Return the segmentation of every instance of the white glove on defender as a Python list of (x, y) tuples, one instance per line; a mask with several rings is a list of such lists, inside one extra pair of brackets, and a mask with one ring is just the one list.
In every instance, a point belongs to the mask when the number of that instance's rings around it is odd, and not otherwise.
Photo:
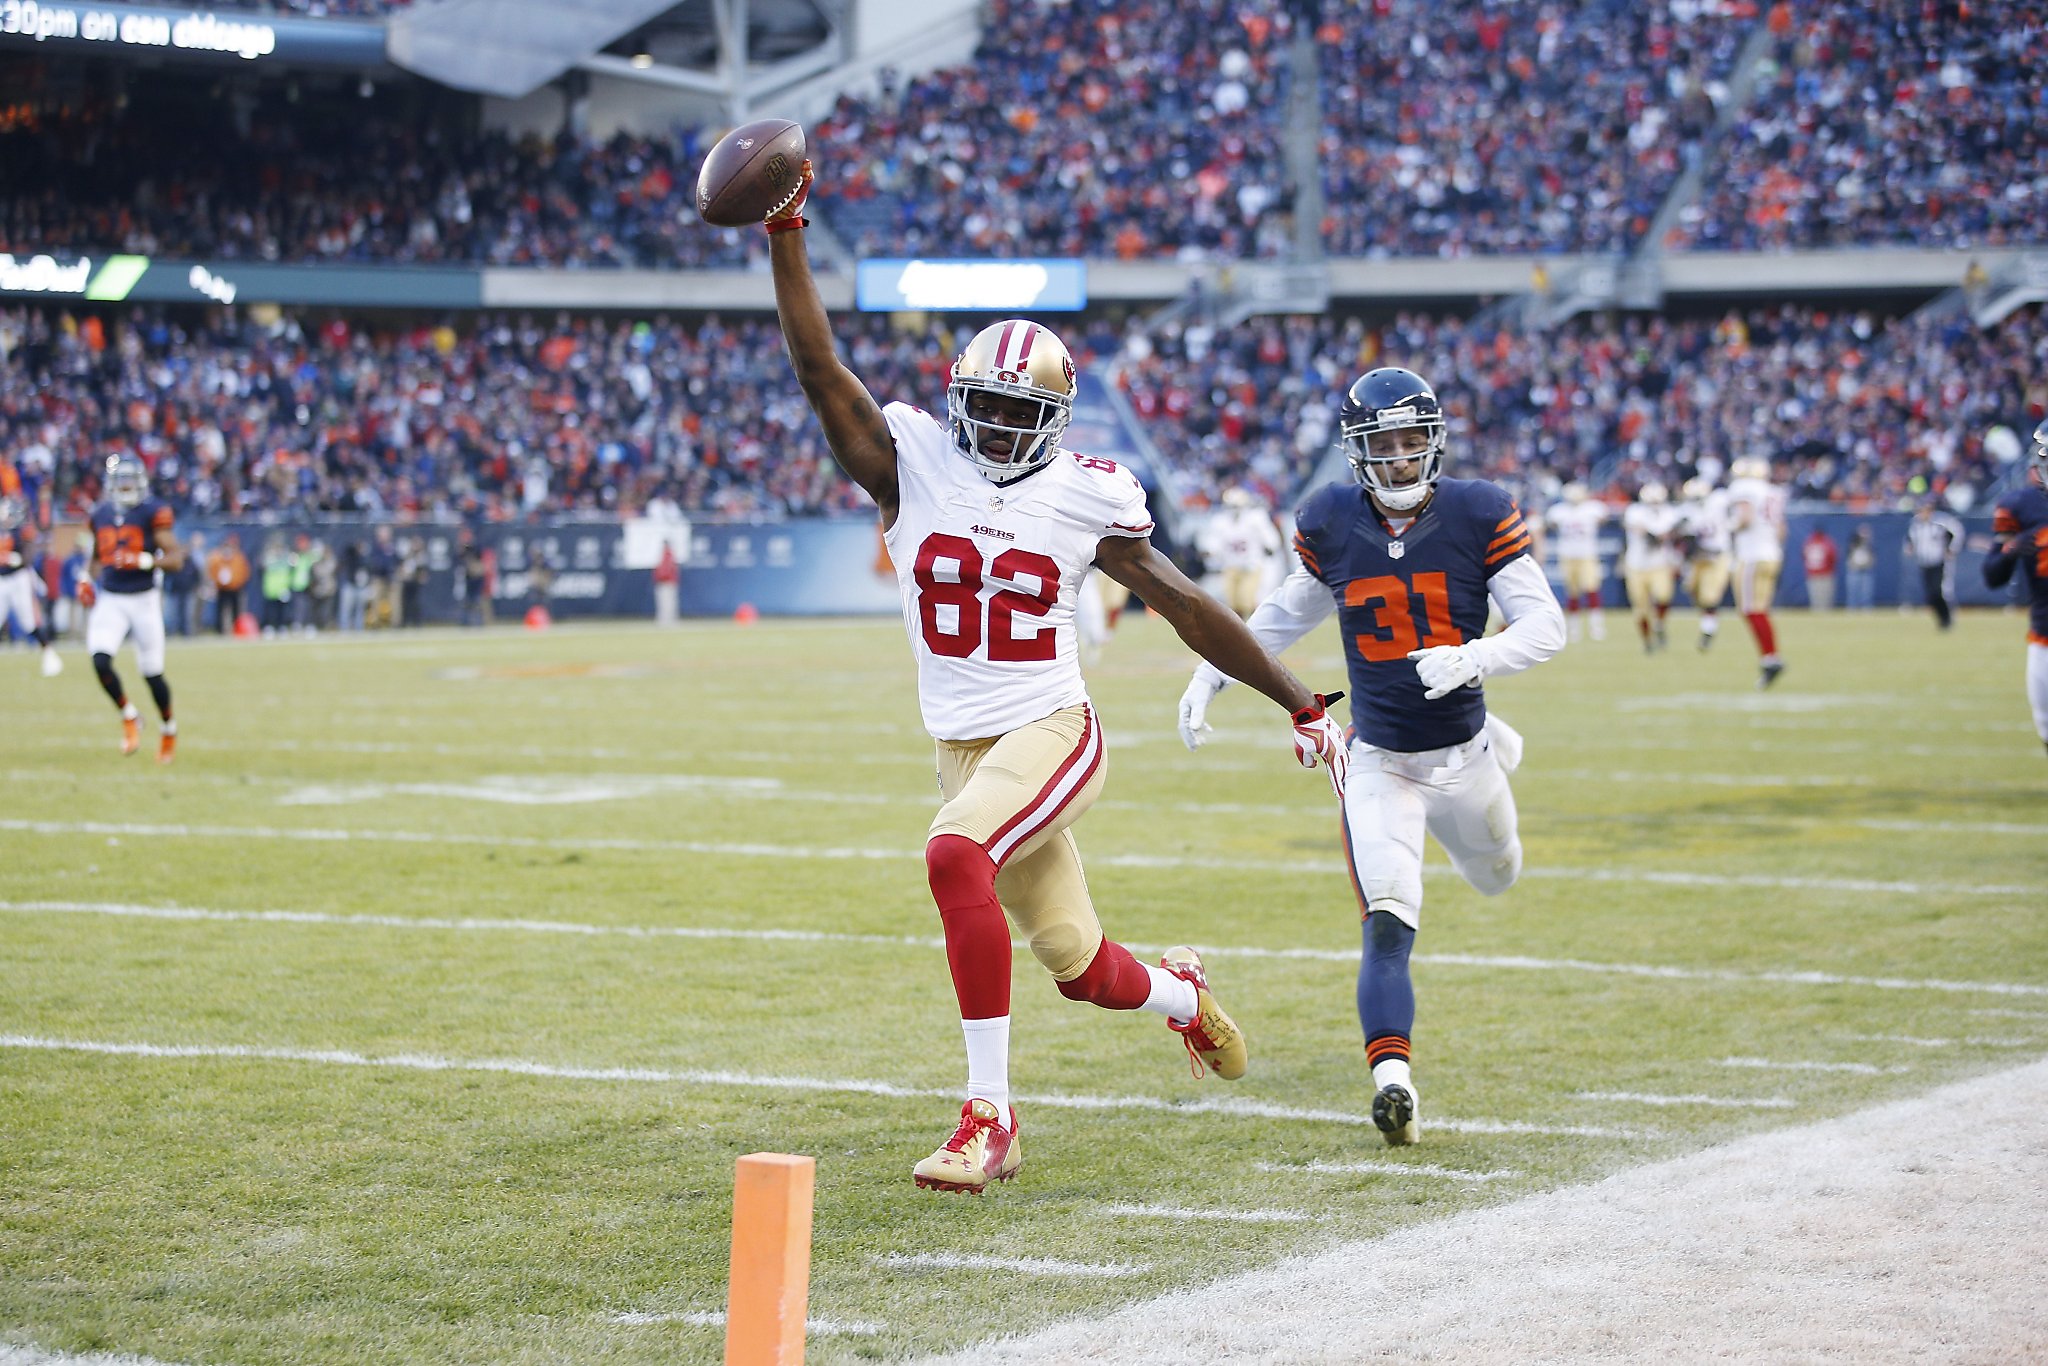
[(1198, 750), (1210, 729), (1205, 720), (1207, 706), (1224, 685), (1199, 670), (1191, 680), (1179, 703), (1178, 726), (1180, 738), (1190, 751)]
[(1441, 698), (1458, 688), (1478, 683), (1483, 676), (1483, 666), (1476, 652), (1468, 645), (1430, 647), (1410, 652), (1407, 658), (1416, 662), (1418, 678), (1426, 690), (1425, 699), (1432, 700)]

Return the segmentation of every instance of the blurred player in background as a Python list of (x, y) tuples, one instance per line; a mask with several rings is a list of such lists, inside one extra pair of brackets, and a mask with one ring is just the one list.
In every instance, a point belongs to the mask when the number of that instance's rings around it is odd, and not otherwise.
[(169, 687), (164, 677), (165, 628), (158, 572), (181, 565), (185, 553), (173, 534), (174, 514), (167, 504), (151, 496), (147, 469), (138, 457), (122, 453), (107, 458), (105, 480), (106, 500), (93, 509), (90, 521), (93, 537), (93, 573), (79, 585), (79, 601), (88, 611), (86, 641), (98, 679), (121, 715), (123, 755), (135, 753), (139, 746), (138, 714), (112, 664), (123, 641), (133, 638), (137, 662), (162, 721), (158, 760), (168, 764), (173, 758), (177, 733)]
[(1068, 453), (1058, 443), (1071, 418), (1078, 374), (1067, 348), (1049, 330), (1023, 319), (994, 324), (971, 339), (952, 368), (944, 419), (898, 401), (881, 408), (841, 359), (807, 259), (801, 209), (812, 179), (808, 162), (797, 190), (767, 221), (778, 311), (792, 368), (841, 468), (874, 499), (900, 585), (924, 722), (935, 741), (942, 799), (925, 847), (929, 885), (940, 913), (967, 1053), (967, 1095), (955, 1132), (912, 1171), (919, 1187), (978, 1192), (1022, 1165), (1008, 1075), (1012, 949), (1006, 911), (1065, 997), (1114, 1010), (1148, 1010), (1164, 1016), (1195, 1062), (1229, 1079), (1243, 1076), (1249, 1058), (1242, 1032), (1216, 1002), (1194, 949), (1171, 948), (1155, 969), (1103, 935), (1069, 828), (1099, 795), (1105, 775), (1104, 741), (1077, 662), (1076, 597), (1093, 565), (1157, 610), (1198, 654), (1256, 686), (1292, 714), (1297, 759), (1326, 765), (1340, 792), (1345, 758), (1341, 734), (1319, 698), (1263, 650), (1238, 618), (1187, 580), (1147, 539), (1153, 526), (1138, 479), (1112, 461)]
[(2004, 588), (2016, 570), (2024, 576), (2030, 595), (2028, 644), (2025, 674), (2027, 693), (2037, 735), (2048, 747), (2048, 420), (2034, 429), (2026, 481), (2000, 498), (1993, 511), (1994, 548), (1983, 562), (1983, 575), (1988, 588)]
[(1784, 671), (1770, 614), (1782, 566), (1785, 535), (1785, 492), (1771, 482), (1769, 462), (1759, 457), (1735, 461), (1728, 493), (1729, 522), (1736, 565), (1735, 581), (1737, 604), (1753, 634), (1760, 658), (1759, 688), (1769, 688)]
[(1679, 541), (1685, 562), (1686, 587), (1699, 612), (1699, 651), (1710, 649), (1718, 632), (1718, 610), (1726, 595), (1730, 576), (1729, 536), (1726, 494), (1703, 477), (1688, 480), (1682, 490), (1685, 500), (1679, 512)]
[[(1371, 1115), (1389, 1145), (1409, 1145), (1419, 1138), (1418, 1099), (1410, 1065), (1415, 999), (1408, 966), (1422, 905), (1424, 832), (1435, 836), (1462, 877), (1484, 895), (1500, 894), (1517, 881), (1522, 855), (1509, 776), (1520, 760), (1521, 737), (1487, 712), (1480, 681), (1542, 663), (1564, 646), (1567, 627), (1518, 509), (1504, 489), (1483, 480), (1441, 479), (1448, 432), (1437, 395), (1415, 372), (1386, 366), (1355, 380), (1338, 415), (1340, 440), (1357, 483), (1327, 485), (1312, 495), (1297, 514), (1296, 567), (1247, 623), (1262, 645), (1277, 654), (1337, 613), (1353, 696), (1349, 776), (1345, 786), (1343, 836), (1363, 919), (1363, 951), (1356, 1002), (1375, 1091)], [(1211, 664), (1198, 668), (1180, 702), (1179, 731), (1190, 750), (1201, 746), (1209, 702), (1228, 680)], [(1484, 636), (1490, 601), (1507, 622), (1497, 634)]]
[(1671, 542), (1678, 523), (1678, 514), (1669, 504), (1666, 488), (1653, 480), (1641, 488), (1637, 500), (1624, 511), (1624, 580), (1634, 619), (1646, 654), (1662, 649), (1667, 645), (1666, 620), (1675, 592), (1676, 558)]
[(54, 633), (40, 601), (36, 527), (23, 500), (16, 496), (0, 495), (0, 627), (11, 617), (17, 629), (32, 637), (41, 648), (41, 673), (46, 678), (62, 673), (62, 662), (54, 647)]
[[(1607, 517), (1606, 507), (1591, 497), (1584, 483), (1573, 481), (1564, 486), (1562, 501), (1551, 508), (1545, 520), (1556, 547), (1557, 562), (1565, 590), (1565, 605), (1571, 639), (1581, 639), (1582, 632), (1597, 642), (1605, 637), (1602, 597), (1603, 574), (1599, 556), (1599, 529)], [(1581, 609), (1585, 614), (1582, 629)]]
[(1964, 536), (1961, 521), (1939, 509), (1931, 495), (1916, 510), (1905, 537), (1905, 549), (1912, 557), (1921, 577), (1925, 601), (1933, 613), (1939, 629), (1945, 631), (1952, 628), (1953, 616), (1950, 599), (1952, 595), (1954, 564)]
[(1248, 618), (1263, 598), (1275, 561), (1282, 549), (1280, 534), (1271, 514), (1247, 489), (1232, 487), (1223, 492), (1221, 509), (1207, 520), (1197, 544), (1209, 568), (1221, 574), (1224, 600), (1241, 618)]

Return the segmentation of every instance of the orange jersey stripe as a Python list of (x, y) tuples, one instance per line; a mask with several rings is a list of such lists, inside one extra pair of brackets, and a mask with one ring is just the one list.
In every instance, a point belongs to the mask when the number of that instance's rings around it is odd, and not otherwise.
[(1512, 529), (1494, 538), (1487, 547), (1489, 551), (1527, 533), (1526, 526), (1518, 525)]
[(1294, 540), (1294, 548), (1298, 555), (1313, 573), (1319, 574), (1320, 570), (1318, 562), (1301, 537), (1297, 535)]
[(1525, 533), (1517, 540), (1488, 555), (1483, 563), (1489, 566), (1501, 562), (1530, 547), (1532, 539)]
[(1514, 507), (1508, 516), (1500, 521), (1496, 526), (1496, 532), (1505, 530), (1521, 518), (1521, 514), (1518, 507)]

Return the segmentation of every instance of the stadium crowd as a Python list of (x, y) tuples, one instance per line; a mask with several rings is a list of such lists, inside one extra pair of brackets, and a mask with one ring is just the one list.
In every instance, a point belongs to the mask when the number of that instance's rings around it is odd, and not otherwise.
[(2048, 38), (2048, 18), (2038, 6), (1926, 4), (1919, 0), (1842, 0), (1798, 9), (1780, 0), (1767, 16), (1774, 35), (1773, 74), (1715, 157), (1701, 201), (1683, 213), (1672, 244), (1715, 249), (1783, 249), (1886, 244), (1931, 247), (2041, 241), (2048, 218), (2048, 88), (2040, 79), (2040, 53)]
[[(32, 59), (9, 59), (22, 110), (0, 125), (0, 251), (108, 252), (228, 259), (607, 267), (761, 267), (758, 236), (702, 225), (690, 197), (707, 130), (660, 135), (518, 137), (352, 98), (284, 106), (277, 91), (218, 100), (121, 98), (38, 81)], [(1287, 252), (1295, 203), (1283, 153), (1296, 5), (1277, 0), (991, 0), (975, 61), (844, 97), (812, 128), (820, 215), (856, 254), (1077, 255), (1098, 258), (1247, 259)], [(1315, 33), (1322, 83), (1325, 247), (1337, 256), (1623, 251), (1639, 241), (1678, 175), (1701, 155), (1743, 38), (1759, 20), (1755, 0), (1603, 0), (1522, 10), (1498, 0), (1371, 0), (1359, 13), (1326, 5)], [(1798, 12), (1782, 0), (1769, 11), (1776, 71), (1714, 155), (1703, 198), (1673, 230), (1673, 245), (1748, 248), (1910, 242), (1924, 246), (2042, 240), (2048, 182), (2048, 100), (2028, 61), (2045, 29), (2026, 7), (1929, 7), (1916, 0), (1842, 0)]]
[[(95, 498), (97, 460), (117, 446), (138, 449), (180, 510), (201, 513), (387, 513), (406, 518), (497, 520), (573, 510), (630, 511), (664, 497), (694, 515), (771, 517), (856, 512), (865, 502), (835, 468), (789, 374), (780, 334), (768, 318), (481, 317), (462, 324), (366, 328), (334, 317), (217, 312), (192, 325), (148, 310), (115, 316), (0, 310), (0, 448), (57, 510), (74, 514)], [(2026, 429), (2048, 412), (2048, 333), (2033, 309), (1996, 328), (1791, 305), (1696, 319), (1601, 317), (1532, 337), (1414, 312), (1373, 327), (1355, 318), (1272, 317), (1224, 333), (1198, 324), (1127, 337), (1101, 316), (1064, 330), (1082, 366), (1098, 374), (1114, 356), (1134, 412), (1195, 503), (1241, 483), (1284, 506), (1332, 445), (1334, 409), (1348, 380), (1372, 364), (1399, 362), (1436, 379), (1454, 420), (1461, 473), (1552, 483), (1575, 477), (1626, 488), (1765, 453), (1799, 497), (1892, 507), (1933, 491), (1966, 509), (2003, 471), (1985, 435), (2001, 422)], [(849, 361), (878, 397), (940, 407), (949, 357), (968, 332), (898, 332), (877, 315), (850, 315), (839, 324)]]
[(1538, 336), (1476, 327), (1458, 319), (1409, 312), (1382, 326), (1330, 317), (1267, 319), (1224, 333), (1196, 324), (1141, 343), (1127, 359), (1122, 384), (1154, 439), (1204, 502), (1233, 485), (1249, 486), (1275, 506), (1287, 506), (1335, 441), (1335, 411), (1348, 380), (1376, 364), (1401, 364), (1433, 378), (1452, 418), (1458, 473), (1554, 488), (1569, 478), (1628, 490), (1652, 478), (1671, 485), (1700, 469), (1719, 474), (1740, 456), (1766, 455), (1796, 497), (1864, 506), (1903, 506), (1928, 493), (1942, 493), (1958, 511), (1972, 506), (2006, 469), (1984, 436), (2002, 423), (2026, 430), (2048, 413), (2048, 339), (2036, 309), (1982, 332), (1963, 319), (1940, 322), (1807, 306), (1785, 306), (1686, 320), (1631, 315), (1590, 317)]

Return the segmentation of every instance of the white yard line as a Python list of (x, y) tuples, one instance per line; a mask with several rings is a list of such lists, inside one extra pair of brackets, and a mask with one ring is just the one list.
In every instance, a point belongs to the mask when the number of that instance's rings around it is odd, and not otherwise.
[(86, 1353), (78, 1354), (53, 1351), (31, 1345), (0, 1343), (0, 1366), (170, 1366), (158, 1359), (129, 1354)]
[(1027, 1275), (1097, 1279), (1114, 1279), (1147, 1273), (1151, 1268), (1148, 1264), (1128, 1263), (1086, 1263), (1047, 1258), (1016, 1258), (944, 1253), (881, 1254), (870, 1259), (874, 1264), (900, 1270), (952, 1270), (1001, 1271)]
[(1588, 1101), (1638, 1104), (1656, 1107), (1694, 1106), (1737, 1109), (1795, 1109), (1796, 1101), (1782, 1097), (1721, 1097), (1698, 1094), (1678, 1095), (1613, 1091), (1582, 1091), (1573, 1093), (1573, 1098)]
[[(141, 838), (266, 839), (322, 843), (385, 843), (594, 851), (686, 853), (710, 856), (796, 860), (922, 861), (922, 850), (907, 848), (787, 845), (738, 842), (569, 837), (529, 837), (424, 831), (83, 821), (42, 821), (11, 818), (0, 821), (0, 831)], [(1862, 879), (1564, 867), (1527, 867), (1521, 875), (1528, 879), (1769, 890), (1795, 890), (1864, 895), (2038, 897), (2039, 887), (2009, 884), (1961, 884)], [(1173, 870), (1302, 873), (1348, 877), (1348, 866), (1337, 860), (1270, 860), (1169, 855), (1092, 855), (1088, 861), (1094, 866)], [(1448, 866), (1432, 864), (1425, 867), (1425, 876), (1444, 878), (1457, 876)]]
[[(1451, 1168), (1423, 1162), (1398, 1162), (1390, 1160), (1364, 1160), (1345, 1162), (1313, 1160), (1305, 1163), (1278, 1163), (1261, 1161), (1254, 1164), (1256, 1170), (1272, 1173), (1294, 1173), (1324, 1175), (1377, 1175), (1403, 1177), (1429, 1177), (1469, 1183), (1481, 1183), (1522, 1178), (1523, 1172), (1506, 1169), (1485, 1171)], [(1433, 1116), (1427, 1122), (1434, 1127), (1436, 1122)]]
[[(729, 927), (658, 927), (504, 918), (442, 918), (268, 910), (235, 910), (100, 902), (40, 901), (0, 901), (0, 914), (87, 914), (187, 922), (240, 922), (476, 932), (544, 933), (574, 936), (864, 944), (942, 949), (943, 937), (870, 935), (820, 931)], [(1416, 954), (1412, 961), (1424, 965), (1544, 972), (1578, 972), (1665, 980), (1817, 986), (1862, 986), (1876, 989), (2048, 996), (2048, 985), (1870, 977), (1788, 970), (1744, 972), (1659, 965), (1462, 954)], [(1196, 945), (1204, 954), (1218, 957), (1327, 962), (1348, 965), (1359, 962), (1359, 950)], [(1127, 942), (1125, 946), (1138, 953), (1157, 954), (1169, 946)], [(2026, 1019), (2048, 1019), (2048, 1013), (2008, 1012)], [(1026, 944), (1013, 940), (1013, 949), (1024, 950)]]
[(1714, 1061), (1713, 1065), (1734, 1069), (1866, 1075), (1902, 1074), (1912, 1070), (1909, 1065), (1880, 1065), (1867, 1063), (1805, 1060), (1777, 1060), (1764, 1058), (1732, 1056)]
[(2038, 1046), (2038, 1040), (2026, 1038), (1971, 1036), (1958, 1038), (1920, 1037), (1897, 1035), (1849, 1034), (1841, 1037), (1851, 1042), (1882, 1043), (1930, 1049), (1942, 1049), (1957, 1046), (2028, 1048)]
[[(700, 1327), (724, 1327), (726, 1320), (725, 1311), (622, 1311), (610, 1315), (610, 1321), (616, 1324), (634, 1326), (676, 1323)], [(828, 1318), (806, 1317), (805, 1333), (820, 1336), (871, 1336), (884, 1332), (884, 1325), (858, 1320), (841, 1321)]]
[[(516, 1059), (455, 1059), (426, 1054), (366, 1055), (346, 1050), (234, 1045), (185, 1045), (64, 1039), (0, 1033), (0, 1048), (160, 1059), (250, 1060), (430, 1072), (494, 1073), (556, 1079), (870, 1095), (880, 1097), (958, 1099), (958, 1087), (917, 1087), (873, 1080), (756, 1074), (722, 1070), (571, 1066)], [(1292, 1107), (1236, 1098), (1179, 1101), (1145, 1096), (1019, 1092), (1017, 1103), (1080, 1111), (1197, 1114), (1356, 1126), (1370, 1125), (1370, 1116), (1356, 1112)], [(1453, 1120), (1432, 1116), (1430, 1123), (1438, 1129), (1476, 1133), (1572, 1136), (1624, 1140), (1656, 1137), (1654, 1131), (1585, 1125), (1558, 1126), (1485, 1119)]]
[(1101, 1214), (1119, 1217), (1168, 1219), (1175, 1222), (1206, 1221), (1248, 1223), (1299, 1223), (1316, 1221), (1317, 1216), (1297, 1211), (1273, 1209), (1240, 1210), (1218, 1209), (1202, 1209), (1166, 1205), (1114, 1204), (1101, 1208)]
[(1818, 1124), (1777, 1130), (1578, 1186), (1443, 1218), (1132, 1304), (1103, 1317), (1065, 1321), (1026, 1336), (976, 1344), (922, 1366), (1177, 1366), (1204, 1361), (1258, 1362), (1262, 1366), (1340, 1366), (1397, 1356), (1447, 1365), (1560, 1360), (1615, 1366), (1651, 1361), (1840, 1361), (1883, 1366), (2048, 1359), (2048, 1303), (2035, 1270), (2048, 1213), (2048, 1060)]

